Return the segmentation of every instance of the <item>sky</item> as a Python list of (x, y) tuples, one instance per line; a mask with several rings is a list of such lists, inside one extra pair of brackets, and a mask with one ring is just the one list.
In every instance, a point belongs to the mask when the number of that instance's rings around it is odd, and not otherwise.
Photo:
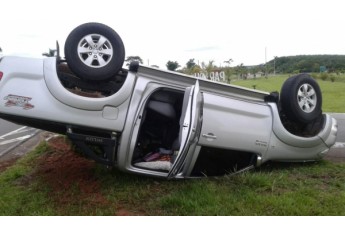
[(112, 27), (121, 37), (124, 43), (126, 51), (126, 56), (140, 56), (144, 61), (144, 65), (157, 65), (165, 70), (167, 61), (176, 61), (183, 67), (189, 59), (194, 58), (196, 63), (207, 62), (213, 60), (216, 65), (225, 65), (224, 61), (233, 59), (232, 67), (240, 64), (249, 65), (257, 65), (281, 56), (321, 54), (345, 54), (345, 18), (344, 14), (345, 4), (340, 0), (330, 0), (324, 1), (312, 0), (207, 0), (129, 0), (96, 1), (62, 0), (58, 1), (44, 0), (9, 0), (0, 2), (0, 45), (4, 55), (40, 56), (51, 48), (55, 48), (55, 43), (58, 39), (63, 54), (64, 43), (70, 31), (79, 25), (88, 22), (100, 22)]

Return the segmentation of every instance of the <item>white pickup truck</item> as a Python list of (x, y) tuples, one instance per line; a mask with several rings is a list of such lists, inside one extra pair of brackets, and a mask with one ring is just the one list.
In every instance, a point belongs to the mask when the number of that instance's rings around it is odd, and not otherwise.
[(129, 70), (122, 69), (125, 53), (121, 39), (115, 31), (105, 25), (97, 23), (86, 23), (74, 29), (67, 38), (65, 46), (65, 60), (59, 56), (41, 59), (14, 57), (2, 57), (0, 63), (0, 118), (10, 121), (66, 135), (89, 157), (107, 165), (118, 167), (122, 171), (152, 176), (172, 178), (181, 178), (222, 175), (258, 166), (267, 161), (313, 161), (321, 159), (335, 142), (337, 131), (337, 121), (321, 111), (322, 99), (320, 89), (316, 81), (307, 74), (296, 75), (288, 79), (283, 86), (280, 94), (262, 92), (231, 85), (214, 82), (185, 75), (142, 66), (135, 62), (130, 65)]

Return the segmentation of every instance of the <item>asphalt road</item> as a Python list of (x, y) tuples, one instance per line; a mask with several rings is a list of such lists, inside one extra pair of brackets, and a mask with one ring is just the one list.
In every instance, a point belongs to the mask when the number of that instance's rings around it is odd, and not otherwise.
[(345, 162), (345, 114), (330, 114), (337, 120), (338, 124), (338, 130), (336, 142), (335, 144), (330, 150), (327, 154), (325, 158), (326, 159), (332, 160), (338, 162)]
[(15, 124), (10, 122), (8, 122), (4, 120), (0, 119), (0, 138), (3, 135), (15, 130), (21, 127), (21, 126)]
[(39, 131), (39, 130), (29, 127), (19, 125), (0, 119), (0, 158), (5, 154), (14, 148), (31, 138), (36, 135)]
[(345, 142), (345, 114), (331, 114), (331, 116), (332, 116), (337, 120), (338, 124), (338, 129), (337, 140), (335, 141), (340, 142)]

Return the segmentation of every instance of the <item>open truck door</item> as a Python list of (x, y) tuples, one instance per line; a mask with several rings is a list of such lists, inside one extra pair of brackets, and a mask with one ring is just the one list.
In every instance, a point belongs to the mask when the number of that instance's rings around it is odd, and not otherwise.
[(168, 178), (174, 178), (178, 176), (182, 171), (183, 167), (187, 160), (193, 156), (195, 149), (200, 133), (202, 118), (202, 95), (200, 92), (198, 79), (194, 86), (186, 88), (183, 101), (183, 105), (182, 112), (180, 120), (180, 130), (179, 137), (180, 147), (179, 152), (173, 165), (168, 175)]

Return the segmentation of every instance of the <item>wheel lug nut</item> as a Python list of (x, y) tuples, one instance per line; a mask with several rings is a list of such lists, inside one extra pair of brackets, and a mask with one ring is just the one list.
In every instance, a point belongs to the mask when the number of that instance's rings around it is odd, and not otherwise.
[(99, 56), (102, 56), (102, 53), (99, 53)]
[(94, 58), (97, 58), (97, 55), (94, 55)]
[(89, 50), (92, 50), (92, 47), (89, 47)]
[(91, 51), (89, 54), (90, 55), (92, 55)]

